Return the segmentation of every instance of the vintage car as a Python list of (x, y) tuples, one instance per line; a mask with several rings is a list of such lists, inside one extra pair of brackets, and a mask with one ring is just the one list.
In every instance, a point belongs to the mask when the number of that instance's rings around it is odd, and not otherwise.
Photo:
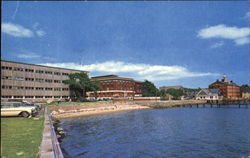
[(1, 116), (16, 116), (29, 117), (34, 116), (38, 113), (37, 108), (36, 106), (28, 106), (25, 104), (21, 102), (1, 102)]

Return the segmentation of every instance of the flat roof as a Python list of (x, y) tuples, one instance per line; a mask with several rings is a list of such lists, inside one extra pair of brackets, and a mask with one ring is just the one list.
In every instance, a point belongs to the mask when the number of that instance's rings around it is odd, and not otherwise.
[(2, 61), (7, 62), (19, 64), (22, 64), (34, 66), (38, 66), (50, 68), (62, 69), (66, 70), (77, 71), (86, 72), (90, 72), (88, 71), (79, 70), (66, 68), (55, 67), (42, 65), (36, 64), (25, 63), (13, 61), (3, 60), (1, 58), (1, 63)]

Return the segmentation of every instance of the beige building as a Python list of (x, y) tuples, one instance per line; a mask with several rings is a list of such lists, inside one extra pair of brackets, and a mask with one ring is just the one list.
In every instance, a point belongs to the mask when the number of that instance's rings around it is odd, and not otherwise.
[(53, 67), (22, 63), (10, 61), (1, 60), (1, 101), (6, 100), (20, 100), (33, 102), (37, 102), (57, 100), (64, 100), (69, 99), (70, 95), (69, 86), (64, 84), (62, 81), (68, 79), (68, 75), (72, 73), (77, 73), (81, 72), (89, 74), (85, 71), (68, 69), (58, 68)]

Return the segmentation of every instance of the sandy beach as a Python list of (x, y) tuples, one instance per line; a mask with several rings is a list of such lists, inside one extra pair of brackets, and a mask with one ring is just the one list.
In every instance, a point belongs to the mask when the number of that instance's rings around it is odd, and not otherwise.
[(146, 106), (140, 105), (133, 103), (125, 102), (127, 103), (114, 103), (100, 104), (80, 105), (59, 106), (55, 106), (51, 107), (50, 108), (51, 113), (54, 118), (59, 119), (71, 118), (75, 117), (86, 116), (98, 115), (111, 113), (128, 111), (135, 110), (150, 109), (150, 107)]

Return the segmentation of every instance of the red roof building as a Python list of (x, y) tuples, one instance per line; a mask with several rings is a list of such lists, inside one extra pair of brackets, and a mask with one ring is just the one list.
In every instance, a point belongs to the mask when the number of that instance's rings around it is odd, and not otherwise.
[(116, 75), (107, 75), (105, 76), (100, 76), (92, 77), (91, 79), (92, 81), (96, 81), (99, 83), (100, 87), (100, 88), (96, 93), (94, 92), (88, 92), (87, 94), (89, 99), (104, 99), (123, 98), (127, 98), (131, 99), (135, 97), (136, 96), (141, 96), (142, 92), (140, 87), (142, 82), (133, 80), (132, 78), (128, 78), (120, 77)]

